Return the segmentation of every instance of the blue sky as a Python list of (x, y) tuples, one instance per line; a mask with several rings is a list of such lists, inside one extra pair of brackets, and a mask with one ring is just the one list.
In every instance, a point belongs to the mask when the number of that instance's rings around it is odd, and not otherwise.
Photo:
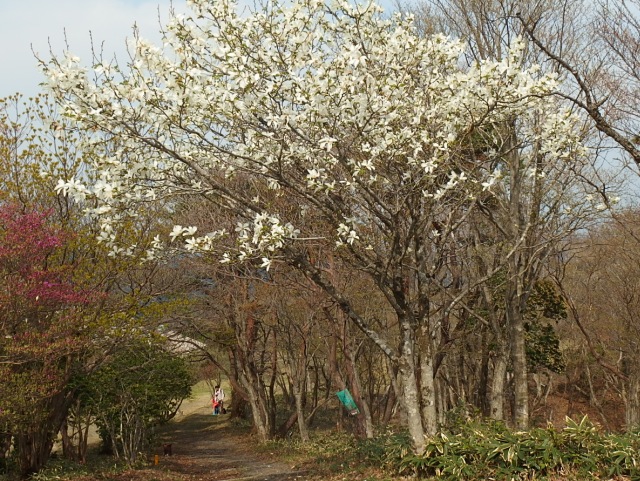
[[(0, 84), (0, 98), (18, 91), (27, 95), (34, 95), (39, 89), (38, 84), (42, 79), (31, 48), (46, 59), (49, 55), (49, 42), (55, 53), (60, 54), (65, 48), (65, 33), (71, 50), (86, 62), (90, 63), (90, 31), (96, 43), (104, 42), (105, 52), (125, 54), (125, 39), (131, 35), (131, 27), (136, 22), (145, 38), (158, 39), (158, 11), (167, 19), (170, 1), (164, 0), (0, 0), (0, 63), (1, 67)], [(185, 0), (175, 0), (175, 7), (185, 9)]]
[[(119, 58), (125, 56), (125, 39), (131, 35), (132, 24), (137, 23), (143, 37), (159, 41), (158, 12), (163, 20), (167, 20), (171, 0), (0, 0), (0, 98), (18, 92), (31, 96), (39, 91), (38, 84), (43, 80), (31, 49), (44, 58), (49, 58), (49, 42), (54, 53), (59, 54), (65, 49), (65, 34), (71, 51), (82, 59), (83, 63), (90, 64), (90, 31), (97, 45), (104, 41), (104, 53), (111, 57), (115, 51)], [(186, 11), (186, 0), (173, 0), (173, 7), (179, 11)], [(383, 0), (382, 5), (391, 5), (391, 0)]]

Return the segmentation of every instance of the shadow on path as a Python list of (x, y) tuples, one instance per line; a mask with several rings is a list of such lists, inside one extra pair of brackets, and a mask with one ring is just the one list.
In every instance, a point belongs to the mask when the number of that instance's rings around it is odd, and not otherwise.
[[(229, 415), (212, 416), (207, 405), (193, 406), (189, 413), (185, 408), (185, 415), (181, 415), (163, 427), (159, 433), (160, 443), (151, 455), (159, 455), (159, 464), (153, 467), (168, 474), (171, 472), (182, 475), (176, 477), (207, 481), (302, 481), (306, 477), (304, 473), (296, 472), (283, 462), (261, 458), (246, 439), (246, 434), (235, 429), (229, 421)], [(163, 446), (166, 442), (171, 444), (172, 456), (163, 456)]]

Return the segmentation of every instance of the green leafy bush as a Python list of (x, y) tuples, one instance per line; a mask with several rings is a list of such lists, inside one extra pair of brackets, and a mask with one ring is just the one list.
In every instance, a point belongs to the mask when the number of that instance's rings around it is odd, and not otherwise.
[(144, 454), (150, 442), (151, 428), (167, 421), (173, 417), (181, 401), (190, 394), (192, 377), (186, 360), (152, 344), (132, 341), (114, 354), (112, 358), (89, 376), (81, 380), (81, 401), (94, 411), (99, 434), (106, 447), (110, 447), (115, 457), (131, 465), (144, 460)]
[[(385, 432), (370, 440), (361, 440), (343, 433), (333, 433), (329, 436), (318, 437), (306, 444), (284, 441), (290, 452), (295, 451), (304, 456), (314, 458), (317, 464), (328, 471), (346, 473), (353, 469), (371, 466), (383, 469), (392, 480), (402, 476), (420, 479), (435, 479), (445, 481), (475, 481), (489, 479), (497, 481), (525, 480), (548, 481), (566, 480), (577, 481), (623, 479), (640, 481), (640, 433), (608, 434), (601, 431), (586, 417), (578, 421), (567, 418), (564, 429), (546, 428), (535, 428), (528, 431), (512, 431), (502, 423), (471, 416), (467, 414), (450, 416), (446, 429), (428, 439), (424, 455), (414, 455), (410, 436), (405, 432)], [(284, 446), (280, 446), (277, 450), (282, 453)]]
[(537, 428), (529, 431), (513, 432), (500, 423), (471, 421), (450, 427), (448, 432), (442, 432), (429, 438), (423, 455), (416, 455), (412, 453), (407, 439), (388, 438), (384, 462), (387, 468), (401, 475), (410, 475), (422, 478), (436, 477), (442, 480), (466, 480), (489, 479), (501, 480), (530, 479), (572, 479), (609, 479), (613, 476), (625, 476), (633, 480), (640, 480), (640, 438), (637, 433), (619, 434), (604, 434), (585, 417), (579, 422), (567, 418), (567, 426), (560, 431), (550, 427), (545, 429)]

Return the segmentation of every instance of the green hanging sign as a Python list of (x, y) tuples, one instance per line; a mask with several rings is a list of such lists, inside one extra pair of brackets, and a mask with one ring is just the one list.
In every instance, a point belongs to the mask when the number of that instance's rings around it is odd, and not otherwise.
[(336, 393), (337, 396), (341, 402), (349, 412), (350, 415), (356, 415), (360, 413), (360, 412), (351, 394), (347, 388), (343, 390)]

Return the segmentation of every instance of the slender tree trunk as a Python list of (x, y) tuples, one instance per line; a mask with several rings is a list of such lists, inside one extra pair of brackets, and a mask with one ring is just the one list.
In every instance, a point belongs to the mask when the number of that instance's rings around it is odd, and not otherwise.
[(362, 392), (360, 378), (358, 373), (355, 359), (349, 347), (345, 345), (344, 349), (345, 361), (345, 366), (349, 383), (354, 400), (360, 411), (359, 419), (357, 421), (364, 435), (370, 439), (374, 437), (374, 430), (370, 407)]
[(603, 408), (602, 403), (598, 398), (593, 381), (591, 371), (588, 365), (585, 368), (585, 370), (589, 387), (589, 393), (590, 405), (596, 408), (600, 416), (605, 430), (609, 431), (611, 430), (609, 421)]
[(290, 360), (291, 379), (290, 380), (292, 396), (293, 396), (300, 436), (303, 443), (309, 442), (308, 427), (306, 423), (306, 419), (304, 414), (305, 396), (307, 385), (306, 369), (307, 365), (306, 349), (300, 348), (297, 360), (294, 352), (290, 354)]
[(513, 369), (514, 393), (514, 405), (513, 420), (514, 426), (518, 429), (528, 429), (529, 425), (529, 416), (528, 375), (525, 344), (525, 333), (523, 317), (519, 307), (519, 303), (516, 301), (515, 294), (507, 297), (507, 321), (510, 331), (510, 345), (511, 360)]
[(275, 344), (271, 353), (271, 376), (269, 385), (265, 385), (261, 368), (264, 367), (267, 354), (269, 334), (264, 331), (260, 322), (255, 315), (254, 288), (251, 284), (246, 284), (242, 293), (243, 303), (237, 306), (230, 322), (234, 329), (238, 348), (235, 352), (235, 364), (237, 376), (251, 409), (254, 426), (261, 441), (267, 441), (275, 435), (275, 417), (274, 388), (277, 370), (272, 368), (276, 362)]
[(298, 426), (302, 442), (305, 443), (309, 441), (309, 436), (307, 426), (305, 421), (303, 405), (302, 396), (301, 390), (297, 389), (294, 392), (295, 403), (297, 416)]
[(389, 359), (385, 359), (387, 370), (389, 374), (390, 384), (387, 389), (387, 393), (384, 408), (384, 413), (382, 419), (382, 425), (385, 426), (389, 423), (396, 409), (398, 386), (397, 380), (398, 372), (398, 368), (391, 363)]
[[(275, 390), (278, 368), (278, 352), (276, 331), (272, 331), (271, 334), (273, 338), (271, 356), (271, 367), (270, 365), (271, 374), (266, 392), (269, 395), (264, 397), (265, 403), (263, 404), (269, 419), (268, 423), (269, 429), (269, 439), (273, 438), (275, 434), (275, 430), (277, 414), (277, 407), (275, 395)], [(262, 378), (258, 374), (256, 369), (256, 377), (260, 382)], [(269, 338), (268, 333), (264, 338)], [(303, 390), (303, 396), (306, 394)], [(263, 385), (262, 381), (259, 385)], [(258, 391), (262, 393), (266, 391)]]
[[(430, 348), (424, 349), (424, 343), (420, 355), (420, 385), (422, 404), (422, 419), (424, 430), (427, 435), (435, 434), (438, 428), (438, 423), (436, 405), (436, 387), (434, 379), (434, 366)], [(426, 345), (429, 342), (427, 338)]]
[[(346, 388), (346, 384), (338, 366), (338, 335), (334, 330), (329, 339), (329, 350), (328, 359), (329, 373), (327, 385), (328, 388), (335, 386), (338, 390), (343, 390)], [(336, 422), (336, 426), (339, 431), (342, 431), (343, 427), (343, 409), (341, 406), (338, 412), (338, 416)], [(332, 319), (332, 316), (328, 315), (328, 319)]]
[[(337, 319), (327, 311), (327, 318), (342, 322), (341, 334), (335, 333), (330, 340), (329, 353), (328, 361), (334, 384), (341, 390), (348, 388), (360, 412), (360, 414), (354, 419), (356, 434), (360, 436), (365, 436), (372, 439), (374, 435), (374, 429), (370, 406), (362, 392), (360, 379), (357, 368), (355, 356), (350, 346), (351, 340), (349, 332), (349, 321), (340, 315)], [(338, 367), (338, 343), (341, 342), (341, 350), (343, 357), (342, 365), (345, 371), (346, 381)], [(342, 417), (338, 422), (342, 423)]]
[(412, 360), (409, 362), (401, 362), (400, 373), (403, 383), (403, 400), (404, 408), (407, 418), (407, 424), (414, 448), (415, 454), (423, 454), (426, 446), (425, 439), (425, 432), (422, 425), (422, 418), (419, 400), (418, 385), (416, 377), (415, 367)]
[(72, 439), (73, 435), (69, 433), (70, 426), (66, 418), (61, 427), (60, 432), (61, 437), (62, 441), (62, 451), (65, 458), (73, 461), (77, 461), (77, 452), (74, 447)]
[(273, 427), (270, 422), (271, 418), (268, 412), (267, 403), (265, 397), (264, 389), (256, 373), (241, 373), (241, 379), (244, 389), (247, 394), (249, 404), (251, 409), (253, 422), (259, 438), (263, 442), (269, 440), (273, 434)]
[(256, 369), (255, 363), (250, 359), (253, 354), (245, 350), (243, 346), (235, 359), (237, 366), (238, 379), (251, 409), (254, 426), (261, 441), (265, 441), (271, 438), (273, 434), (273, 427), (268, 410), (268, 403), (266, 399), (266, 389), (259, 374)]
[(499, 347), (494, 361), (489, 403), (490, 409), (490, 418), (497, 420), (504, 420), (504, 392), (507, 367), (507, 360), (506, 355), (503, 350)]
[[(621, 394), (625, 409), (625, 426), (628, 431), (640, 427), (640, 369), (632, 353), (628, 353), (620, 356), (619, 362), (621, 370), (625, 377), (622, 381), (622, 385)], [(591, 390), (593, 391), (591, 384), (591, 377), (589, 373), (589, 379)]]
[(239, 378), (239, 363), (235, 361), (242, 357), (242, 355), (237, 344), (228, 350), (228, 357), (231, 368), (229, 369), (228, 378), (232, 388), (231, 400), (227, 409), (229, 410), (232, 418), (240, 418), (244, 419), (248, 417), (247, 409), (248, 395)]
[(78, 459), (82, 464), (86, 463), (87, 457), (88, 443), (89, 435), (89, 431), (91, 424), (87, 419), (83, 426), (81, 422), (78, 427)]
[(422, 422), (420, 399), (420, 393), (418, 389), (417, 375), (417, 371), (415, 363), (416, 353), (415, 333), (411, 327), (405, 322), (401, 322), (401, 327), (403, 330), (403, 338), (402, 353), (399, 364), (399, 369), (402, 382), (403, 394), (402, 399), (404, 408), (407, 418), (407, 425), (413, 444), (414, 452), (419, 455), (424, 453), (426, 445), (425, 438), (425, 431)]
[(636, 368), (632, 370), (634, 371), (627, 374), (628, 378), (626, 382), (625, 397), (625, 419), (626, 429), (629, 430), (637, 428), (640, 424), (640, 378), (636, 372)]
[(479, 371), (477, 395), (476, 393), (475, 400), (481, 412), (485, 416), (490, 416), (490, 406), (488, 402), (489, 394), (489, 360), (490, 358), (487, 340), (487, 333), (483, 330), (481, 346), (482, 351), (481, 365)]
[(315, 418), (315, 414), (320, 403), (320, 370), (317, 364), (317, 360), (314, 355), (313, 360), (313, 374), (314, 372), (313, 380), (312, 399), (311, 414), (308, 418), (308, 423), (307, 423), (310, 428), (313, 424)]

